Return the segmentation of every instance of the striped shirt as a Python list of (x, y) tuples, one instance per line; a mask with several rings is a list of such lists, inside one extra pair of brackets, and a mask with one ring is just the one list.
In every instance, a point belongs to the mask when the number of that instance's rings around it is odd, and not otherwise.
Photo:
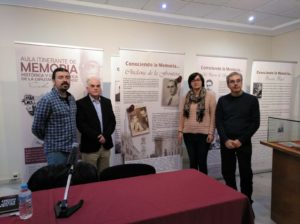
[(35, 112), (34, 119), (32, 126), (32, 133), (38, 138), (44, 141), (44, 149), (46, 153), (62, 151), (63, 152), (70, 152), (72, 149), (72, 144), (76, 142), (76, 104), (75, 100), (73, 96), (67, 92), (68, 96), (67, 100), (60, 97), (57, 89), (53, 88), (49, 93), (45, 94), (37, 104), (37, 107)]

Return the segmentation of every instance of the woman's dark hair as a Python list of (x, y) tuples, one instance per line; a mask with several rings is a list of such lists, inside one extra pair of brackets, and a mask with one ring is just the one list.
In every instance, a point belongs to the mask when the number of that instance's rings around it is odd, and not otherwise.
[(197, 72), (193, 73), (189, 76), (188, 81), (189, 88), (192, 89), (191, 83), (193, 79), (194, 80), (198, 75), (201, 80), (202, 82), (202, 87), (204, 87), (204, 83), (205, 81), (203, 75)]
[(52, 80), (54, 80), (57, 72), (68, 72), (69, 74), (69, 71), (65, 68), (59, 67), (55, 69), (52, 74)]

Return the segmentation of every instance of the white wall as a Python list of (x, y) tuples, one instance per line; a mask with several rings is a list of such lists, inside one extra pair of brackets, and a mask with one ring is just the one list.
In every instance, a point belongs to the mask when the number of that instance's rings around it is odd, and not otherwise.
[[(16, 110), (18, 103), (17, 81), (14, 48), (14, 41), (34, 42), (100, 48), (104, 48), (104, 81), (110, 82), (110, 57), (118, 54), (118, 48), (127, 48), (148, 49), (186, 53), (185, 60), (185, 77), (197, 70), (195, 54), (237, 57), (248, 58), (248, 71), (246, 79), (249, 86), (252, 59), (264, 59), (269, 60), (273, 58), (272, 54), (273, 50), (275, 58), (287, 60), (286, 56), (282, 58), (272, 49), (276, 42), (287, 42), (285, 36), (277, 38), (201, 29), (132, 21), (50, 11), (18, 7), (0, 6), (0, 25), (1, 29), (0, 48), (0, 119), (0, 181), (11, 177), (13, 172), (19, 172), (23, 158), (23, 150), (19, 142), (21, 135), (19, 114)], [(292, 60), (300, 60), (300, 53), (297, 52)], [(297, 43), (295, 39), (292, 44)], [(293, 49), (292, 45), (288, 49)]]
[(272, 38), (272, 57), (277, 60), (295, 61), (299, 62), (298, 63), (296, 67), (296, 73), (297, 77), (295, 77), (293, 84), (293, 88), (294, 90), (292, 108), (291, 107), (292, 113), (292, 118), (296, 120), (300, 120), (300, 30), (296, 30), (298, 31), (291, 32)]

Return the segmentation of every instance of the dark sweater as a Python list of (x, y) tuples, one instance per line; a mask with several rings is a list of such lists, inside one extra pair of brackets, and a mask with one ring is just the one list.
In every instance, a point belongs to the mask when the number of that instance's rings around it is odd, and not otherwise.
[(251, 138), (260, 126), (260, 117), (259, 104), (257, 98), (247, 93), (242, 92), (242, 95), (235, 97), (230, 94), (220, 97), (217, 104), (216, 113), (216, 125), (221, 141), (223, 144), (229, 139), (238, 139), (243, 144), (247, 143), (251, 143)]

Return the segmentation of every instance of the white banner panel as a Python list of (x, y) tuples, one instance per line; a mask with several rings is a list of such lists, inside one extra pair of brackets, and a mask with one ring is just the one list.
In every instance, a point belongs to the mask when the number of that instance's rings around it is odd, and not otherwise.
[(121, 164), (123, 163), (123, 159), (121, 153), (121, 131), (120, 108), (121, 104), (120, 103), (120, 88), (121, 88), (120, 84), (121, 80), (120, 63), (120, 57), (118, 56), (113, 56), (115, 57), (111, 57), (111, 91), (110, 98), (114, 109), (114, 113), (116, 118), (116, 126), (115, 131), (113, 136), (114, 144), (114, 149), (111, 153), (111, 165), (116, 165)]
[[(182, 169), (181, 147), (179, 147), (177, 140), (177, 135), (179, 115), (178, 109), (181, 84), (184, 69), (183, 60), (183, 54), (149, 51), (124, 49), (120, 50), (121, 84), (121, 127), (122, 149), (126, 163), (136, 163), (140, 162), (149, 164), (154, 166), (157, 172), (169, 170)], [(174, 82), (176, 82), (175, 94), (171, 103), (169, 95), (171, 91), (174, 91)]]
[(257, 170), (271, 170), (272, 166), (272, 151), (267, 147), (260, 144), (261, 140), (267, 141), (268, 117), (287, 118), (291, 118), (291, 107), (293, 79), (294, 76), (296, 63), (291, 62), (257, 61), (253, 61), (252, 68), (251, 85), (250, 87), (251, 93), (257, 97), (260, 105), (261, 119), (260, 127), (254, 136), (252, 141), (253, 143), (253, 166)]
[(36, 169), (46, 164), (46, 160), (44, 154), (43, 147), (35, 136), (31, 132), (31, 126), (33, 121), (33, 117), (38, 100), (42, 97), (42, 95), (50, 91), (53, 85), (52, 80), (52, 72), (58, 67), (64, 67), (69, 70), (71, 77), (71, 86), (69, 90), (74, 96), (77, 99), (82, 97), (86, 94), (85, 87), (86, 78), (90, 75), (100, 75), (102, 70), (103, 58), (103, 51), (100, 49), (93, 49), (79, 48), (68, 46), (49, 45), (45, 44), (23, 43), (16, 43), (15, 45), (17, 74), (19, 85), (20, 108), (19, 109), (22, 122), (20, 127), (23, 131), (23, 135), (22, 142), (25, 159), (24, 160), (23, 178), (25, 182)]
[[(247, 67), (247, 59), (239, 58), (220, 57), (206, 56), (197, 56), (199, 72), (204, 76), (205, 82), (205, 87), (209, 90), (213, 91), (216, 95), (217, 101), (220, 96), (227, 95), (230, 91), (227, 86), (226, 80), (226, 76), (230, 73), (234, 71), (241, 73), (245, 80), (245, 78)], [(221, 177), (221, 169), (220, 146), (220, 141), (216, 130), (215, 134), (215, 138), (211, 146), (211, 149), (208, 154), (208, 173), (209, 175), (217, 178)], [(245, 82), (243, 82), (243, 89), (245, 89)]]

